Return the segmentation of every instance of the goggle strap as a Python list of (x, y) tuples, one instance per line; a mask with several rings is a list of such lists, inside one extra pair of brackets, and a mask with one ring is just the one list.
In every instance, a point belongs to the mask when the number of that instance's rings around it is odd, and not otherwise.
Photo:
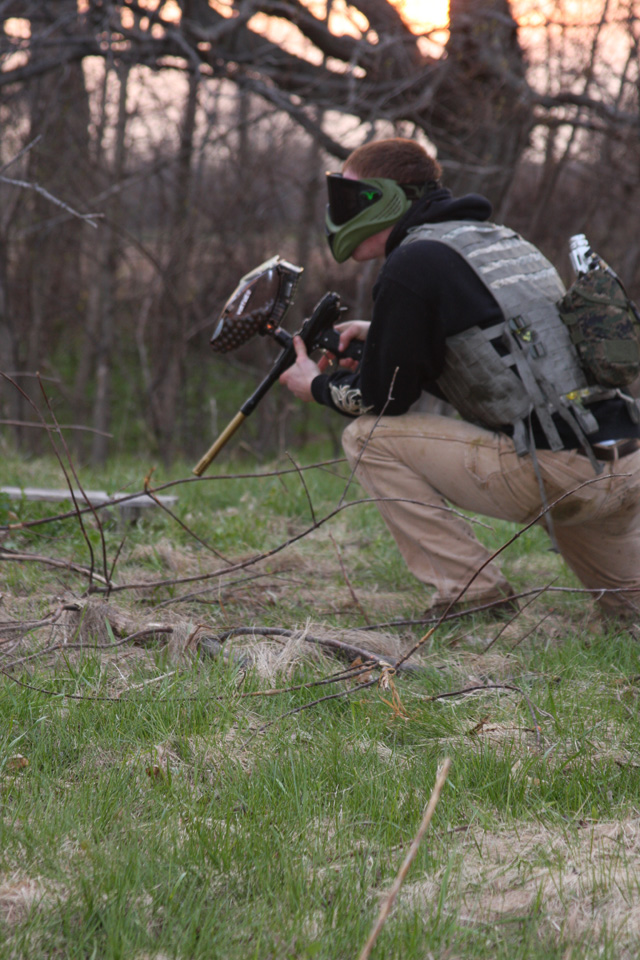
[(422, 198), (440, 188), (440, 181), (431, 180), (425, 183), (403, 184), (399, 184), (402, 189), (409, 200), (414, 201)]

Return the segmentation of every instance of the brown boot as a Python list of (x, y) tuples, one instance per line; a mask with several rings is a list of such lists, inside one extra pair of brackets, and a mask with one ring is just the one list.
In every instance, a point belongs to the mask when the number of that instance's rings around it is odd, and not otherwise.
[(596, 604), (596, 620), (594, 627), (598, 625), (606, 630), (616, 632), (627, 632), (636, 639), (640, 639), (640, 612), (633, 602), (628, 602), (624, 605), (605, 605), (601, 603)]
[(515, 598), (513, 589), (509, 588), (509, 592), (503, 591), (470, 600), (463, 599), (451, 605), (451, 601), (439, 601), (433, 604), (425, 610), (424, 617), (431, 619), (440, 619), (446, 611), (446, 619), (477, 614), (485, 615), (501, 619), (509, 617), (518, 613), (520, 609), (518, 602)]

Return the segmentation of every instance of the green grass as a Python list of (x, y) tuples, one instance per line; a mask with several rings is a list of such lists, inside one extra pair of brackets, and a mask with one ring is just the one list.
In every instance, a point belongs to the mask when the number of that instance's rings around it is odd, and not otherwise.
[[(58, 628), (27, 625), (65, 601), (87, 604), (88, 577), (43, 563), (5, 562), (1, 568), (0, 660), (0, 688), (0, 957), (147, 958), (357, 958), (417, 828), (444, 756), (452, 758), (451, 771), (431, 825), (373, 953), (373, 958), (633, 958), (640, 944), (638, 877), (640, 873), (640, 650), (628, 632), (590, 630), (586, 601), (574, 593), (545, 593), (483, 653), (502, 626), (485, 616), (440, 627), (420, 653), (421, 674), (394, 680), (402, 710), (392, 709), (392, 690), (356, 690), (341, 683), (294, 690), (288, 688), (327, 677), (343, 665), (305, 645), (287, 651), (273, 639), (234, 640), (237, 652), (269, 650), (268, 670), (178, 653), (161, 638), (108, 647), (116, 638), (99, 619), (68, 621), (67, 646), (45, 653)], [(426, 591), (410, 579), (373, 506), (353, 506), (271, 557), (212, 584), (209, 594), (189, 596), (202, 582), (112, 593), (107, 604), (134, 618), (204, 626), (212, 635), (239, 626), (305, 627), (366, 645), (382, 638), (408, 649), (425, 631), (419, 626), (353, 634), (364, 625), (414, 617), (426, 604)], [(89, 517), (83, 534), (76, 518), (7, 533), (4, 548), (90, 564), (89, 540), (100, 573), (103, 549), (117, 585), (147, 580), (163, 581), (210, 572), (223, 563), (200, 540), (233, 561), (246, 560), (296, 537), (311, 525), (310, 497), (318, 520), (337, 507), (348, 472), (343, 465), (298, 476), (211, 480), (177, 486), (179, 523), (153, 509), (125, 531), (115, 516), (104, 521), (102, 534)], [(505, 551), (505, 570), (516, 587), (576, 585), (539, 530), (531, 530)], [(120, 460), (98, 475), (81, 471), (85, 487), (140, 489), (148, 466)], [(54, 515), (51, 505), (1, 501), (0, 524)], [(30, 484), (60, 486), (59, 468), (49, 460), (30, 465)], [(512, 524), (494, 522), (478, 536), (495, 550), (516, 531)], [(19, 483), (21, 463), (6, 458), (1, 483)], [(190, 464), (153, 475), (157, 483), (189, 476)], [(440, 700), (437, 695), (484, 684), (498, 687)], [(10, 630), (11, 620), (26, 623), (22, 636)], [(285, 690), (276, 696), (247, 696), (275, 688)], [(340, 699), (313, 702), (332, 692), (345, 692)]]

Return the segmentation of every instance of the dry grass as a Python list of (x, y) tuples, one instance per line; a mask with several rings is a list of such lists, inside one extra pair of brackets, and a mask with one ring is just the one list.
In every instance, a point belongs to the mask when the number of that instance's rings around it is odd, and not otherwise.
[(24, 921), (29, 914), (31, 910), (38, 907), (47, 895), (47, 886), (41, 878), (30, 878), (15, 872), (13, 875), (4, 878), (0, 877), (0, 917), (5, 923), (12, 925)]
[[(638, 888), (640, 873), (640, 819), (634, 817), (618, 821), (554, 827), (522, 824), (493, 831), (474, 829), (451, 840), (450, 856), (459, 864), (454, 888), (449, 891), (449, 903), (463, 922), (479, 926), (501, 922), (537, 918), (543, 931), (551, 940), (599, 943), (606, 929), (618, 943), (621, 959), (635, 957), (640, 943), (640, 901)], [(408, 884), (403, 891), (404, 904), (428, 910), (438, 895), (442, 879), (441, 872), (427, 880)]]

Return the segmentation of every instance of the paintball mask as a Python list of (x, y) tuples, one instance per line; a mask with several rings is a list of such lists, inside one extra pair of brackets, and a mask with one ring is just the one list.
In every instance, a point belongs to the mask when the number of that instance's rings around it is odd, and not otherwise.
[(333, 258), (340, 263), (345, 262), (362, 241), (395, 224), (409, 208), (412, 202), (423, 194), (424, 185), (410, 185), (402, 186), (392, 179), (376, 178), (357, 180), (346, 178), (339, 174), (327, 173), (328, 203), (325, 220), (326, 231)]

